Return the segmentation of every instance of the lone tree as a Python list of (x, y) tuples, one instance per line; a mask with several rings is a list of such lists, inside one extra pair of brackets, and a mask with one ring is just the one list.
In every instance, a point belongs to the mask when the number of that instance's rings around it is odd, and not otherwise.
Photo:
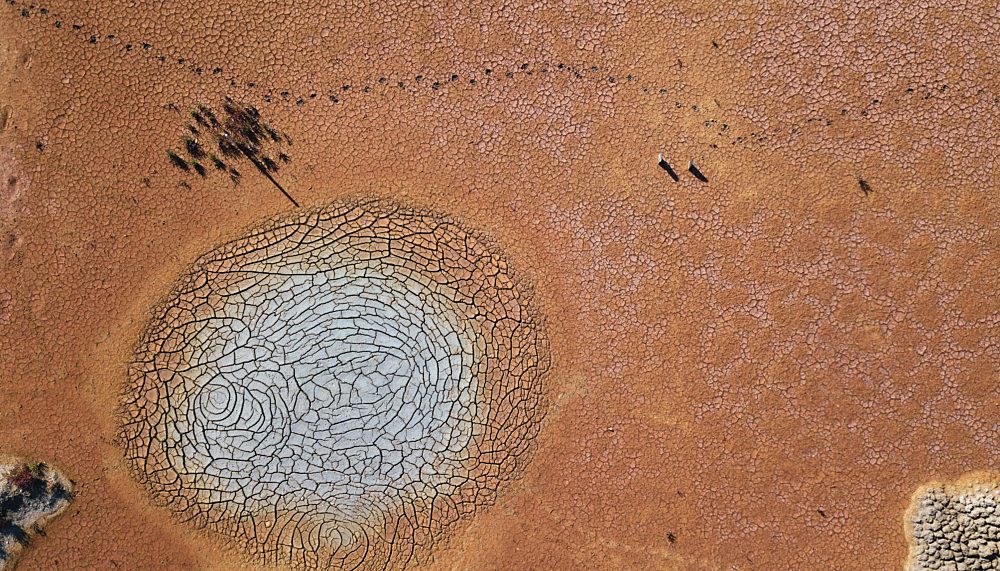
[(186, 126), (187, 132), (183, 138), (181, 150), (167, 150), (167, 155), (174, 166), (186, 172), (193, 170), (202, 177), (206, 177), (208, 173), (207, 163), (219, 171), (226, 172), (236, 185), (240, 182), (242, 175), (231, 163), (247, 160), (274, 185), (297, 208), (298, 203), (273, 176), (279, 169), (279, 163), (289, 163), (291, 158), (283, 151), (283, 146), (292, 144), (287, 134), (281, 133), (261, 121), (260, 113), (254, 106), (240, 106), (227, 96), (222, 104), (222, 113), (217, 113), (207, 106), (200, 104), (189, 113), (195, 122)]

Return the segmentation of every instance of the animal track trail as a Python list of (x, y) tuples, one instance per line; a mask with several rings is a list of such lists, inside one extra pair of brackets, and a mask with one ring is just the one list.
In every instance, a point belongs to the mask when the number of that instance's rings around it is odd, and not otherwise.
[[(570, 81), (585, 81), (597, 86), (623, 86), (635, 94), (651, 98), (667, 112), (703, 115), (707, 111), (697, 104), (678, 100), (670, 95), (677, 91), (676, 86), (653, 85), (641, 81), (638, 73), (625, 70), (617, 73), (600, 65), (543, 61), (513, 63), (503, 68), (482, 68), (478, 74), (465, 75), (444, 71), (431, 76), (419, 73), (396, 76), (383, 75), (367, 79), (349, 78), (320, 90), (297, 92), (276, 89), (228, 73), (222, 63), (196, 62), (186, 54), (162, 48), (142, 39), (128, 39), (117, 33), (109, 33), (79, 19), (49, 9), (43, 4), (21, 0), (4, 0), (6, 5), (22, 18), (43, 22), (52, 29), (75, 34), (88, 45), (114, 47), (120, 57), (143, 57), (155, 64), (178, 68), (195, 77), (218, 77), (228, 82), (229, 88), (244, 89), (260, 102), (304, 107), (321, 103), (334, 106), (345, 105), (392, 90), (410, 93), (447, 93), (451, 87), (461, 84), (477, 89), (497, 88), (504, 82), (518, 81), (533, 76), (561, 76)], [(702, 125), (718, 141), (703, 143), (710, 152), (726, 145), (731, 147), (756, 148), (779, 136), (806, 136), (834, 126), (839, 121), (850, 118), (867, 118), (874, 109), (890, 103), (913, 104), (935, 98), (949, 96), (986, 99), (1000, 104), (1000, 96), (981, 88), (972, 93), (961, 93), (943, 84), (913, 86), (877, 97), (860, 109), (854, 110), (845, 103), (836, 115), (811, 117), (800, 124), (778, 125), (768, 128), (732, 129), (735, 120), (706, 119)], [(714, 48), (718, 48), (716, 41), (711, 39)]]

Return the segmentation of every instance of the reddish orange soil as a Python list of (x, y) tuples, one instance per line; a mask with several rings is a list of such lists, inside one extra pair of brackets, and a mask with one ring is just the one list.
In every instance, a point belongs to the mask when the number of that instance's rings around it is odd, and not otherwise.
[[(179, 171), (168, 160), (195, 103), (219, 104), (225, 95), (253, 106), (292, 138), (291, 162), (276, 175), (303, 206), (371, 193), (442, 212), (495, 239), (534, 289), (547, 320), (553, 359), (549, 383), (553, 403), (528, 472), (490, 510), (467, 523), (436, 553), (440, 569), (896, 569), (907, 556), (903, 517), (911, 495), (922, 483), (1000, 467), (1000, 302), (999, 114), (1000, 84), (995, 53), (1000, 24), (996, 4), (868, 2), (833, 9), (809, 1), (778, 10), (763, 3), (595, 4), (375, 3), (325, 7), (313, 2), (132, 3), (15, 0), (0, 5), (0, 121), (0, 452), (49, 460), (77, 482), (78, 498), (24, 557), (20, 569), (208, 569), (242, 565), (149, 504), (113, 445), (114, 412), (130, 350), (153, 304), (193, 259), (239, 229), (291, 207), (264, 178), (247, 170), (241, 184)], [(655, 162), (662, 151), (681, 178), (676, 184)], [(706, 185), (687, 173), (690, 158), (708, 178)]]

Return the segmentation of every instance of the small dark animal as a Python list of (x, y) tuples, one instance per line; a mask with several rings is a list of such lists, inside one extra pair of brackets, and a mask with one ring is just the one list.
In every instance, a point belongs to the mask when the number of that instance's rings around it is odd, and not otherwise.
[(182, 158), (172, 151), (168, 151), (167, 154), (172, 163), (178, 168), (185, 171), (189, 171), (190, 167), (188, 163)]
[(679, 182), (679, 177), (676, 172), (672, 169), (671, 165), (664, 159), (661, 153), (658, 158), (658, 163), (661, 168), (664, 169), (673, 180), (675, 182)]
[(692, 160), (689, 164), (688, 170), (692, 175), (703, 183), (707, 183), (708, 181), (707, 177), (696, 167)]
[(869, 195), (874, 191), (866, 180), (858, 178), (859, 185), (865, 196)]

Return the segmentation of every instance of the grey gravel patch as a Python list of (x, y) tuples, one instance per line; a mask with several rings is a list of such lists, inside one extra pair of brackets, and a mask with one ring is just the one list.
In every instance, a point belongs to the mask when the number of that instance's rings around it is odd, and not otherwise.
[(927, 488), (915, 499), (916, 507), (911, 512), (911, 544), (908, 569), (912, 571), (930, 570), (951, 571), (979, 571), (1000, 570), (1000, 488), (979, 482), (967, 485), (949, 486), (941, 485)]
[(73, 499), (73, 486), (71, 481), (58, 470), (44, 463), (29, 463), (21, 458), (0, 458), (0, 571), (8, 571), (13, 568), (24, 549), (35, 536), (44, 534), (42, 530), (45, 524), (66, 509)]

